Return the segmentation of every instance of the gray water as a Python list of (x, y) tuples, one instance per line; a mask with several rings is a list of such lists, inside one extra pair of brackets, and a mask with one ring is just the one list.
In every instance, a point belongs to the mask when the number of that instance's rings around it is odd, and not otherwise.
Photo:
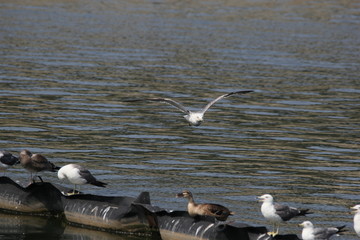
[[(150, 191), (153, 205), (185, 211), (186, 200), (175, 198), (175, 194), (184, 189), (191, 190), (197, 202), (213, 202), (225, 205), (237, 213), (230, 220), (271, 228), (261, 215), (256, 197), (269, 192), (279, 202), (302, 208), (310, 208), (314, 213), (308, 219), (318, 226), (347, 225), (348, 233), (337, 239), (355, 239), (349, 207), (360, 202), (359, 196), (360, 74), (360, 5), (358, 1), (225, 1), (215, 0), (193, 1), (118, 1), (114, 0), (30, 1), (4, 0), (0, 4), (0, 148), (16, 153), (23, 149), (42, 154), (59, 166), (76, 162), (88, 168), (99, 180), (109, 183), (106, 189), (89, 186), (81, 187), (85, 193), (113, 196), (136, 196), (143, 191)], [(194, 109), (201, 108), (210, 100), (224, 93), (251, 88), (254, 93), (222, 99), (207, 112), (204, 123), (198, 127), (189, 127), (180, 111), (164, 103), (126, 102), (122, 100), (155, 97), (171, 97)], [(13, 234), (7, 232), (7, 224), (0, 222), (0, 231), (6, 239), (33, 238), (34, 231), (25, 226), (24, 221), (15, 222)], [(78, 229), (68, 234), (60, 234), (58, 239), (112, 239), (105, 233), (86, 233)], [(18, 166), (7, 171), (6, 175), (23, 184), (28, 181), (28, 173)], [(299, 218), (281, 226), (281, 233), (301, 234), (301, 229), (296, 225), (306, 218)], [(53, 173), (42, 173), (43, 180), (72, 187), (65, 182), (61, 183)], [(34, 238), (47, 238), (46, 230), (38, 228)]]

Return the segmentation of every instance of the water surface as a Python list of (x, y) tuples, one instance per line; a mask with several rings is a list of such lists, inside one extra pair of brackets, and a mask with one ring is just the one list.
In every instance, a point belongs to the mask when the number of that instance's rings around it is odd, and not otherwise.
[[(358, 193), (360, 152), (359, 148), (360, 120), (359, 102), (360, 6), (356, 1), (230, 1), (208, 0), (198, 2), (180, 1), (1, 1), (0, 16), (0, 138), (1, 148), (16, 153), (23, 149), (43, 154), (56, 164), (78, 163), (87, 167), (99, 180), (110, 183), (105, 190), (85, 185), (82, 190), (93, 194), (136, 197), (141, 191), (149, 191), (154, 205), (177, 210), (185, 209), (185, 199), (176, 199), (175, 194), (184, 189), (191, 189), (197, 202), (216, 202), (227, 206), (237, 214), (231, 220), (270, 227), (261, 215), (256, 197), (269, 192), (279, 201), (298, 207), (309, 208), (315, 213), (309, 218), (314, 224), (322, 226), (347, 224), (349, 231), (341, 239), (355, 239), (348, 207), (359, 203)], [(213, 106), (205, 116), (205, 122), (199, 127), (189, 127), (179, 111), (163, 103), (129, 103), (122, 100), (149, 97), (173, 97), (194, 109), (203, 107), (210, 100), (226, 92), (251, 88), (255, 93), (227, 98)], [(6, 175), (25, 184), (29, 176), (20, 166), (9, 170)], [(305, 218), (299, 218), (281, 227), (281, 232), (300, 234), (301, 230), (297, 225)], [(58, 239), (88, 239), (89, 233), (81, 234), (58, 234)], [(34, 235), (19, 221), (17, 231), (29, 238)], [(55, 174), (43, 173), (43, 178), (54, 183), (60, 183)], [(7, 234), (7, 239), (19, 239), (19, 234)], [(97, 233), (99, 238), (108, 239), (107, 233)]]

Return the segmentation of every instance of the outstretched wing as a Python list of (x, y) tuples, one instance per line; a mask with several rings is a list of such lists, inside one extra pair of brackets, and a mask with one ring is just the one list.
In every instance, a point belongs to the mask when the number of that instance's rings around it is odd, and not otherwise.
[(125, 100), (125, 102), (129, 102), (146, 101), (153, 101), (164, 102), (169, 104), (177, 108), (181, 111), (186, 114), (189, 114), (189, 110), (181, 104), (178, 102), (172, 99), (168, 98), (149, 98), (145, 99), (141, 99)]
[(206, 105), (206, 106), (200, 111), (204, 114), (213, 104), (222, 99), (230, 96), (236, 94), (245, 94), (250, 92), (254, 92), (251, 90), (243, 90), (245, 91), (240, 91), (232, 92), (222, 95), (218, 97)]

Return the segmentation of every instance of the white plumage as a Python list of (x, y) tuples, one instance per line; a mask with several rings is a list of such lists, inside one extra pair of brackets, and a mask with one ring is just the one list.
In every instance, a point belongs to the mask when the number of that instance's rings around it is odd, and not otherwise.
[(213, 104), (222, 99), (230, 96), (236, 94), (243, 94), (251, 92), (254, 92), (251, 90), (245, 90), (243, 91), (238, 91), (232, 92), (225, 94), (222, 95), (213, 100), (209, 103), (202, 109), (199, 111), (191, 111), (180, 103), (172, 99), (168, 98), (154, 98), (142, 99), (130, 100), (126, 100), (126, 102), (147, 101), (158, 101), (167, 103), (175, 107), (185, 114), (184, 117), (191, 126), (199, 126), (203, 122), (203, 118), (205, 113)]
[(353, 219), (353, 223), (354, 229), (357, 235), (360, 237), (360, 204), (356, 205), (350, 208), (352, 209), (354, 214), (355, 214)]
[[(279, 230), (279, 223), (287, 221), (297, 216), (305, 216), (303, 215), (309, 214), (309, 209), (301, 210), (293, 207), (289, 207), (289, 206), (276, 203), (274, 203), (274, 201), (273, 197), (269, 194), (265, 194), (259, 197), (259, 201), (263, 202), (261, 206), (261, 212), (265, 219), (272, 223), (273, 225), (273, 231), (268, 233), (274, 236), (278, 234)], [(275, 229), (276, 227), (276, 231), (275, 233)]]
[(75, 164), (68, 164), (59, 169), (58, 174), (58, 178), (61, 180), (67, 179), (70, 183), (74, 184), (74, 188), (73, 193), (74, 194), (76, 190), (76, 185), (92, 184), (93, 185), (101, 187), (106, 187), (104, 186), (108, 184), (95, 180), (97, 179), (90, 173), (90, 171), (83, 167), (79, 165)]
[(302, 239), (305, 240), (329, 240), (332, 236), (337, 235), (344, 231), (343, 229), (345, 226), (338, 227), (322, 228), (318, 228), (320, 227), (315, 228), (313, 224), (309, 221), (305, 221), (302, 223), (298, 225), (303, 227), (302, 234)]

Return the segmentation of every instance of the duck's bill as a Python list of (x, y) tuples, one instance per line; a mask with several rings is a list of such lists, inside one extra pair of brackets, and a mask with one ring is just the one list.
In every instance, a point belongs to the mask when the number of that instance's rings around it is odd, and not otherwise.
[(180, 193), (176, 194), (176, 196), (177, 198), (184, 197), (184, 194), (183, 193)]

